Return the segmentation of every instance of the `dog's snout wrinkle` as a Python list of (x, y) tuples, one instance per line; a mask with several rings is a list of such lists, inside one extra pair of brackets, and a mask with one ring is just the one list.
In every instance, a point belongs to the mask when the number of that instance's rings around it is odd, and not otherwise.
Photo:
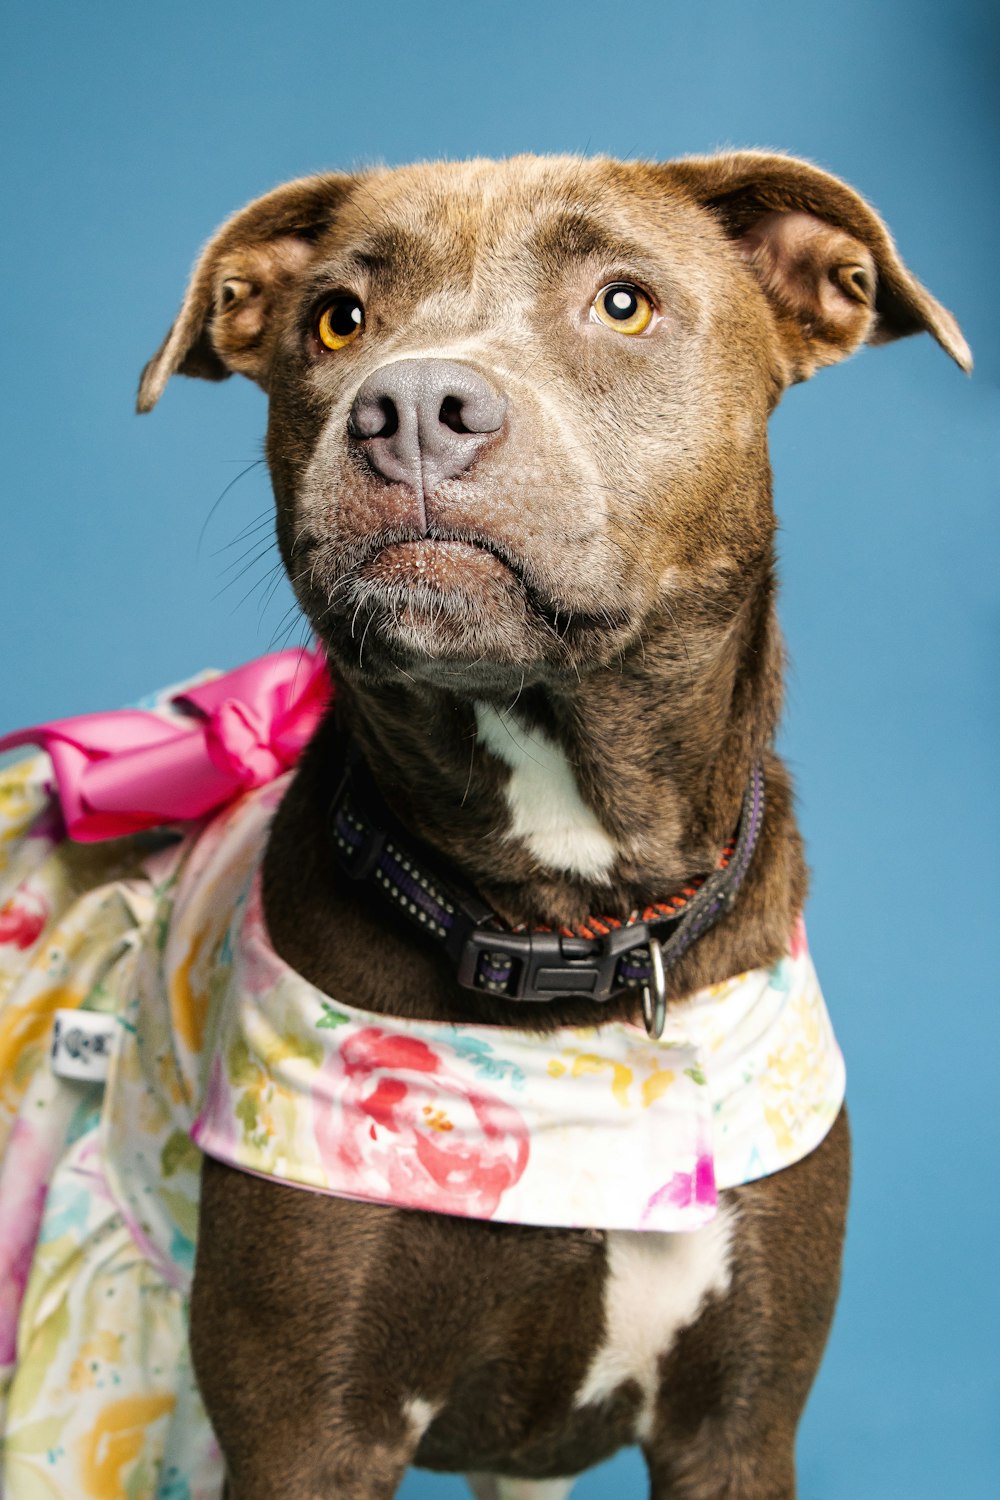
[(391, 482), (407, 484), (422, 502), (439, 484), (468, 470), (489, 438), (502, 429), (509, 403), (474, 368), (458, 362), (434, 359), (395, 360), (372, 373), (359, 388), (348, 419), (348, 434), (375, 472)]

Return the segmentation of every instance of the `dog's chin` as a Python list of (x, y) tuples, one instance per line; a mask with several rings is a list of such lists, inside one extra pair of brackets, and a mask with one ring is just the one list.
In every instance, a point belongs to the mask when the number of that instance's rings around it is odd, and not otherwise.
[(422, 539), (390, 542), (354, 569), (347, 587), (338, 588), (335, 607), (324, 611), (316, 626), (341, 668), (354, 678), (375, 683), (405, 676), (477, 692), (492, 684), (502, 692), (510, 682), (534, 677), (543, 664), (544, 631), (532, 616), (524, 587), (517, 573), (491, 551), (467, 541)]
[(503, 696), (529, 685), (574, 680), (617, 659), (636, 631), (631, 612), (605, 608), (587, 615), (540, 596), (514, 559), (467, 538), (389, 538), (352, 563), (334, 582), (313, 575), (313, 596), (301, 601), (339, 670), (356, 682), (377, 685), (409, 678), (465, 694)]

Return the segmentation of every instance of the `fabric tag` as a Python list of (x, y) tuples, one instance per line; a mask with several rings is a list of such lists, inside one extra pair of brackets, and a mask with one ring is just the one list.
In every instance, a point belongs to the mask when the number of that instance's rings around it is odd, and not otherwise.
[(56, 1010), (51, 1052), (52, 1071), (61, 1077), (91, 1082), (104, 1082), (107, 1077), (111, 1054), (118, 1028), (116, 1018), (103, 1013), (74, 1009)]

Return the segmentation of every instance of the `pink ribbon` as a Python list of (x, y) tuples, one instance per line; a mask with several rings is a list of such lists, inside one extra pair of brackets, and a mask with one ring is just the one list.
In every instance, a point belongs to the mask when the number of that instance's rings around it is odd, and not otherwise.
[(39, 745), (50, 755), (67, 832), (74, 840), (86, 842), (108, 839), (175, 822), (200, 818), (250, 788), (266, 784), (294, 765), (318, 724), (333, 691), (322, 656), (313, 652), (290, 650), (263, 657), (177, 695), (169, 703), (190, 717), (170, 720), (142, 710), (111, 711), (55, 721), (0, 737), (0, 751), (26, 744)]

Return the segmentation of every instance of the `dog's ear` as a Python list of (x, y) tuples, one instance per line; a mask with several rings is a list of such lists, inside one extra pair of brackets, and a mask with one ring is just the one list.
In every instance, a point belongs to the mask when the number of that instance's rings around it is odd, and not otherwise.
[(972, 354), (953, 316), (937, 302), (906, 268), (882, 219), (859, 195), (838, 179), (801, 160), (778, 154), (743, 151), (677, 160), (663, 167), (669, 182), (713, 213), (755, 274), (775, 314), (785, 356), (788, 381), (804, 380), (819, 367), (836, 362), (866, 342), (879, 343), (927, 330), (965, 372), (972, 371)]
[(356, 178), (338, 173), (295, 180), (259, 198), (229, 219), (208, 243), (196, 262), (180, 311), (163, 343), (141, 374), (136, 410), (151, 411), (174, 372), (218, 381), (237, 371), (264, 385), (271, 352), (272, 313), (278, 300), (312, 262), (317, 241), (332, 224), (338, 209)]

